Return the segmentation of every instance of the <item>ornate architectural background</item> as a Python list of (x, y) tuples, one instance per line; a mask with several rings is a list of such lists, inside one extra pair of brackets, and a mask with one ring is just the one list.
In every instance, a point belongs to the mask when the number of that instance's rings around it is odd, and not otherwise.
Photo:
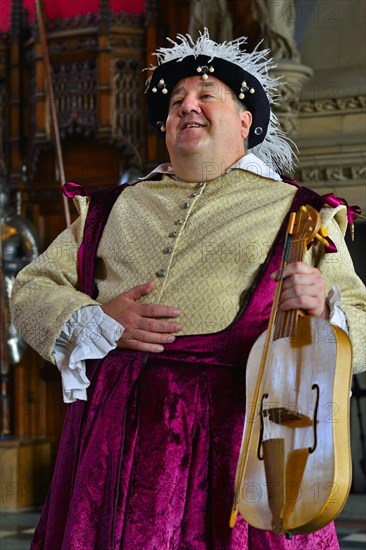
[[(213, 36), (232, 38), (247, 34), (250, 48), (263, 39), (262, 47), (270, 47), (277, 65), (276, 76), (285, 74), (286, 83), (281, 84), (276, 110), (282, 124), (299, 146), (297, 179), (320, 193), (332, 193), (346, 198), (350, 204), (359, 204), (366, 212), (366, 114), (366, 50), (364, 24), (366, 17), (366, 2), (362, 0), (155, 0), (46, 0), (46, 27), (66, 179), (92, 187), (112, 186), (167, 159), (164, 143), (146, 123), (144, 89), (145, 74), (141, 70), (154, 61), (150, 54), (160, 45), (166, 45), (165, 37), (196, 30), (207, 23)], [(33, 0), (2, 0), (0, 18), (0, 173), (15, 207), (17, 196), (21, 198), (21, 215), (34, 224), (43, 250), (65, 228), (59, 178), (44, 62)], [(58, 370), (28, 348), (20, 363), (11, 369), (10, 417), (11, 433), (19, 441), (29, 441), (30, 461), (42, 454), (44, 471), (50, 470), (64, 414)], [(356, 227), (356, 242), (349, 244), (358, 270), (366, 276), (364, 245), (366, 223), (360, 222)], [(24, 505), (15, 495), (10, 505), (14, 508)], [(38, 455), (33, 450), (40, 440), (43, 451)], [(44, 497), (30, 493), (33, 503)]]

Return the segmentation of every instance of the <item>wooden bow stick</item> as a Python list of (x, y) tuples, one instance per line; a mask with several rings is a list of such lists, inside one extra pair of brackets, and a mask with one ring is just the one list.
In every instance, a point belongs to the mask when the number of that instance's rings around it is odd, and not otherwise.
[[(46, 76), (46, 81), (50, 106), (52, 125), (55, 143), (58, 168), (59, 170), (61, 186), (66, 182), (64, 168), (62, 152), (59, 132), (52, 79), (47, 40), (44, 18), (44, 12), (42, 2), (42, 0), (36, 0), (36, 10), (43, 56)], [(63, 204), (66, 222), (67, 227), (71, 224), (69, 205), (67, 197), (63, 194)]]

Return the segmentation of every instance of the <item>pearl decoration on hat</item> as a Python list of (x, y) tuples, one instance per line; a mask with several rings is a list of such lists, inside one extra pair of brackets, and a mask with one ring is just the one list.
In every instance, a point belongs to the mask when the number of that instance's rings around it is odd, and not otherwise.
[[(168, 93), (168, 89), (166, 87), (165, 81), (164, 79), (160, 79), (158, 84), (158, 88), (161, 89), (161, 90), (163, 94), (167, 94)], [(154, 92), (154, 89), (153, 90)]]
[(242, 81), (240, 92), (238, 95), (240, 100), (246, 99), (245, 98), (245, 94), (248, 90), (250, 94), (254, 94), (255, 92), (255, 90), (252, 86), (249, 90), (249, 88), (246, 81)]
[(163, 122), (162, 121), (158, 121), (156, 124), (159, 128), (161, 132), (165, 132), (166, 130), (166, 128)]
[(203, 80), (207, 80), (208, 78), (208, 73), (213, 73), (215, 70), (213, 66), (207, 67), (209, 66), (198, 66), (196, 70), (198, 73), (202, 73), (201, 76), (201, 77)]

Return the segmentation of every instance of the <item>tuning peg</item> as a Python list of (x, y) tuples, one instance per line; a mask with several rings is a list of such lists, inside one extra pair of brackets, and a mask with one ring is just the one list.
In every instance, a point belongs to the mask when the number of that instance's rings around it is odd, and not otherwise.
[(316, 239), (323, 244), (323, 245), (328, 246), (329, 244), (325, 237), (329, 236), (328, 235), (326, 228), (323, 226), (321, 226), (318, 233), (315, 236)]

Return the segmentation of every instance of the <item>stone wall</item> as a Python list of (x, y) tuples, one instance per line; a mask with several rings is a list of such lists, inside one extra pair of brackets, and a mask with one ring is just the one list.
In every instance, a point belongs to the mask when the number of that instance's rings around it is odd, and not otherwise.
[(300, 45), (302, 63), (312, 68), (315, 74), (304, 86), (300, 98), (298, 133), (296, 140), (300, 150), (300, 165), (299, 178), (304, 184), (313, 188), (322, 193), (332, 192), (336, 195), (345, 197), (350, 204), (359, 204), (366, 212), (366, 117), (365, 113), (366, 101), (366, 41), (364, 29), (364, 23), (366, 19), (366, 1), (359, 0), (318, 0), (314, 7), (314, 11)]

